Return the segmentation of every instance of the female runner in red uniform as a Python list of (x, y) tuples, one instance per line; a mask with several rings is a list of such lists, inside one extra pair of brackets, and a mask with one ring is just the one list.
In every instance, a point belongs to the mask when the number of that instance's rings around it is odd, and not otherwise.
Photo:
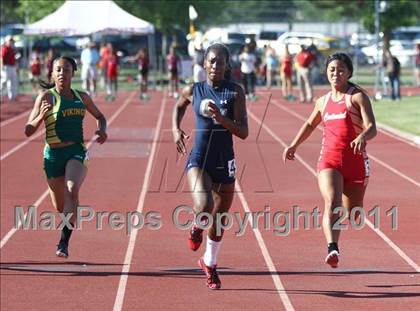
[(332, 90), (318, 99), (313, 111), (289, 146), (285, 148), (283, 156), (284, 160), (294, 160), (297, 147), (310, 136), (319, 123), (323, 122), (323, 133), (322, 148), (317, 167), (319, 188), (325, 202), (325, 207), (323, 217), (323, 229), (328, 245), (328, 253), (325, 262), (335, 269), (338, 265), (339, 250), (338, 243), (340, 230), (334, 226), (340, 216), (338, 211), (334, 212), (336, 207), (345, 207), (350, 214), (353, 207), (363, 207), (363, 199), (369, 176), (369, 162), (365, 149), (367, 141), (375, 137), (376, 133), (376, 124), (370, 101), (365, 92), (358, 86), (348, 81), (351, 77), (353, 72), (352, 62), (348, 55), (343, 53), (335, 53), (328, 57), (326, 63), (326, 74)]

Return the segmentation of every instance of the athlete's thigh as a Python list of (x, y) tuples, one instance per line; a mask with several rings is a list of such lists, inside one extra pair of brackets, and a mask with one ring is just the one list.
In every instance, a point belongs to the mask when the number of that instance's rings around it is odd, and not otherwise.
[(65, 184), (67, 187), (74, 186), (79, 190), (87, 174), (87, 168), (83, 163), (78, 160), (72, 159), (71, 159), (67, 162), (66, 166), (65, 175)]
[(50, 196), (55, 209), (59, 212), (62, 212), (64, 207), (64, 191), (65, 187), (64, 176), (59, 177), (47, 179), (47, 184), (48, 182)]
[(318, 174), (318, 183), (321, 194), (323, 197), (325, 202), (328, 203), (333, 204), (337, 206), (342, 204), (343, 182), (343, 178), (341, 174), (338, 170), (330, 168), (322, 169)]
[(228, 184), (219, 184), (214, 186), (213, 189), (214, 210), (214, 214), (220, 212), (218, 213), (228, 212), (232, 204), (234, 195), (235, 187), (235, 183), (230, 183)]
[(205, 171), (198, 167), (191, 167), (187, 172), (187, 176), (190, 188), (195, 205), (204, 205), (213, 204), (212, 193), (212, 181), (210, 176)]

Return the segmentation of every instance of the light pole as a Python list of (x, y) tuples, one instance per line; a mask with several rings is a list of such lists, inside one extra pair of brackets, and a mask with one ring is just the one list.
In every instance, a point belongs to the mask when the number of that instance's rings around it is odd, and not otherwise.
[[(382, 60), (381, 53), (383, 54), (384, 43), (380, 49), (380, 43), (382, 39), (380, 28), (380, 13), (384, 13), (387, 7), (387, 3), (385, 0), (379, 1), (381, 0), (375, 0), (375, 24), (376, 46), (376, 53), (377, 51), (376, 60), (377, 58), (376, 65), (376, 74), (374, 90), (374, 97), (378, 100), (382, 98), (382, 95), (387, 95), (387, 88), (385, 84), (383, 72)], [(379, 87), (381, 83), (382, 79), (383, 90), (383, 94), (379, 91)]]
[(380, 18), (379, 7), (380, 5), (379, 0), (375, 0), (375, 24), (376, 46), (376, 53), (377, 51), (376, 60), (376, 73), (375, 77), (374, 94), (374, 98), (378, 100), (382, 97), (381, 93), (379, 90), (381, 72), (381, 68), (382, 64), (380, 64), (380, 50), (379, 46), (380, 40)]

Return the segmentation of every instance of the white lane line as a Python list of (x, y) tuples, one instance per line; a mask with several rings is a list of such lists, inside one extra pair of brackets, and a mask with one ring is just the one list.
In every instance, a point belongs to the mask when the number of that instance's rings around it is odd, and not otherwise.
[[(45, 129), (43, 129), (43, 130), (20, 143), (2, 155), (1, 154), (0, 161), (2, 161), (25, 146), (35, 139), (41, 136), (45, 133)], [(23, 128), (22, 131), (23, 133)]]
[(25, 116), (29, 115), (31, 111), (31, 109), (27, 110), (29, 111), (25, 111), (15, 116), (0, 123), (0, 126), (1, 128), (9, 124), (14, 122), (19, 119), (23, 118)]
[[(144, 206), (145, 199), (150, 180), (153, 162), (155, 157), (158, 139), (161, 131), (162, 122), (166, 104), (166, 92), (165, 90), (160, 110), (152, 145), (144, 177), (142, 188), (140, 193), (136, 210), (137, 212), (142, 213)], [(121, 310), (123, 305), (126, 287), (128, 279), (128, 275), (130, 268), (134, 250), (137, 237), (138, 228), (134, 228), (131, 233), (126, 253), (116, 296), (113, 309), (114, 311)]]
[(375, 229), (373, 224), (372, 223), (372, 222), (367, 219), (366, 218), (366, 222), (370, 228), (378, 234), (395, 252), (400, 256), (412, 267), (413, 267), (416, 272), (420, 272), (420, 267), (407, 255), (390, 239), (381, 231), (379, 229)]
[(401, 141), (414, 147), (418, 149), (420, 149), (420, 136), (417, 136), (406, 133), (386, 125), (379, 122), (376, 122), (377, 128), (380, 132), (394, 139)]
[[(16, 231), (20, 229), (22, 223), (19, 221), (13, 228), (9, 230), (9, 231), (1, 240), (0, 245), (0, 249), (4, 248), (3, 247), (16, 232)], [(133, 92), (125, 101), (123, 105), (119, 107), (119, 108), (111, 117), (108, 121), (108, 125), (111, 125), (112, 123), (119, 114), (125, 109), (132, 99), (135, 94), (135, 92)], [(48, 188), (44, 192), (31, 206), (35, 206), (35, 210), (42, 202), (47, 196), (49, 192)], [(96, 135), (94, 135), (87, 144), (86, 147), (89, 149), (94, 141), (96, 137)], [(27, 213), (24, 214), (24, 219), (26, 219), (27, 215)]]
[[(420, 267), (407, 255), (390, 239), (379, 229), (375, 229), (372, 223), (366, 218), (366, 222), (370, 228), (382, 238), (392, 249), (412, 267), (416, 272), (420, 272)], [(284, 147), (288, 145), (280, 138), (265, 124), (262, 124), (263, 128), (278, 142)], [(318, 177), (316, 172), (304, 159), (299, 156), (295, 155), (296, 159), (306, 168), (311, 172), (314, 177)], [(248, 112), (248, 113), (254, 120), (259, 125), (261, 124), (261, 120), (252, 113)]]
[[(278, 274), (276, 269), (263, 238), (259, 229), (253, 226), (251, 218), (247, 218), (252, 228), (265, 261), (274, 283), (281, 300), (284, 306), (287, 311), (291, 311), (295, 310), (288, 296), (284, 286)], [(238, 195), (243, 207), (244, 211), (249, 214), (251, 213), (247, 202), (240, 186), (237, 182), (235, 185), (235, 190)]]
[[(19, 218), (17, 225), (13, 227), (9, 231), (1, 240), (0, 245), (0, 249), (4, 248), (3, 247), (9, 240), (17, 231), (21, 226), (22, 224)], [(36, 208), (40, 205), (43, 200), (48, 196), (49, 191), (48, 189), (44, 191), (44, 193), (30, 206), (34, 206)], [(27, 211), (24, 215), (23, 219), (26, 219), (27, 215)]]
[[(387, 164), (370, 153), (368, 153), (369, 158), (370, 158), (379, 164), (397, 175), (402, 178), (410, 182), (418, 187), (420, 187), (420, 182), (419, 182), (408, 176), (403, 173), (395, 168)], [(277, 107), (285, 111), (299, 119), (305, 122), (306, 118), (292, 110), (280, 104), (275, 100), (272, 100), (273, 104)], [(322, 132), (322, 128), (319, 126), (316, 128)]]
[(417, 181), (400, 172), (400, 171), (387, 164), (381, 160), (380, 160), (376, 157), (370, 154), (368, 154), (368, 157), (372, 159), (378, 163), (394, 173), (404, 179), (412, 183), (418, 187), (420, 187), (420, 182)]

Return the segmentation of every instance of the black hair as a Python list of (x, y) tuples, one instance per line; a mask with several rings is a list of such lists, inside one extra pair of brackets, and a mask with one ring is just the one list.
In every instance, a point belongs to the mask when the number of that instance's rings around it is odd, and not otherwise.
[[(71, 65), (73, 74), (76, 70), (77, 72), (77, 65), (76, 61), (72, 58), (67, 56), (59, 56), (61, 57), (56, 57), (53, 61), (53, 67), (55, 63), (61, 59), (66, 60)], [(55, 87), (55, 82), (51, 81), (51, 80), (47, 82), (42, 80), (40, 80), (39, 83), (40, 86), (45, 89), (49, 89)]]
[(207, 57), (210, 51), (217, 53), (221, 52), (226, 58), (226, 69), (224, 75), (224, 79), (227, 80), (231, 80), (232, 75), (231, 70), (232, 72), (232, 68), (230, 60), (231, 59), (230, 54), (230, 52), (227, 46), (223, 44), (219, 43), (214, 43), (207, 48), (204, 55), (204, 59), (207, 59)]

